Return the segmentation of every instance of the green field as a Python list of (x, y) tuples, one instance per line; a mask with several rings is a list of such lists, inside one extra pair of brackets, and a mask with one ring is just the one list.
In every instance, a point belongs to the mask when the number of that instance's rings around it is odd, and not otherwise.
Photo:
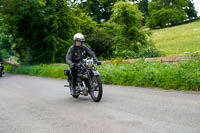
[(188, 52), (193, 53), (196, 51), (200, 51), (200, 20), (187, 24), (185, 24), (173, 27), (156, 30), (151, 31), (153, 32), (152, 38), (153, 36), (153, 42), (155, 43), (156, 47), (165, 52), (166, 54), (166, 56), (173, 56), (186, 55), (183, 53)]

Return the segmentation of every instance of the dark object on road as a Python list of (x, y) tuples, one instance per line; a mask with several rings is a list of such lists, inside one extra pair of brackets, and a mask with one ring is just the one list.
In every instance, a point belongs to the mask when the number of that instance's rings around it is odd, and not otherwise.
[(1, 78), (4, 73), (3, 68), (3, 64), (0, 60), (0, 76)]
[[(89, 93), (94, 102), (98, 102), (101, 100), (103, 92), (102, 83), (101, 81), (99, 72), (96, 69), (94, 65), (93, 58), (88, 58), (83, 60), (78, 63), (74, 64), (77, 71), (76, 79), (72, 79), (75, 77), (73, 76), (72, 75), (72, 71), (70, 70), (64, 70), (64, 74), (69, 77), (68, 78), (69, 85), (65, 85), (65, 87), (69, 87), (70, 89), (71, 94), (74, 98), (78, 98), (80, 94), (81, 95), (88, 96)], [(74, 82), (75, 87), (73, 89), (73, 82), (71, 81), (75, 81)]]

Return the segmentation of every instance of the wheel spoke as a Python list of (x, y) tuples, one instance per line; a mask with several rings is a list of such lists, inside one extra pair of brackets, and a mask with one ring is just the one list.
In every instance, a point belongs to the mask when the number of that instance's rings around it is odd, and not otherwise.
[(93, 100), (93, 101), (98, 102), (101, 100), (102, 94), (102, 86), (101, 81), (99, 76), (94, 76), (96, 77), (92, 77), (92, 83), (93, 81), (91, 91), (91, 96)]

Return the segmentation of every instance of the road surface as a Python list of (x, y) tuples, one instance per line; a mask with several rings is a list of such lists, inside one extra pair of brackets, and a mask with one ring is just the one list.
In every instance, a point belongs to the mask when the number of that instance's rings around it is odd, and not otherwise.
[(44, 78), (29, 76), (13, 75), (9, 74), (0, 79), (0, 133), (200, 133), (200, 94), (189, 92), (183, 92), (168, 90), (160, 90), (145, 88), (128, 87), (109, 85), (103, 85), (104, 89), (103, 100), (99, 103), (93, 102), (90, 97), (85, 97), (81, 96), (78, 100), (73, 98), (69, 95), (69, 90), (63, 87), (66, 81), (58, 79)]

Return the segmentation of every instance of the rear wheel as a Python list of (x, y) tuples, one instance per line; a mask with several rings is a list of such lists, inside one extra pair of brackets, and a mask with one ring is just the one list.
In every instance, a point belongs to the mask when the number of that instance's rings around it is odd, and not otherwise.
[(92, 85), (90, 85), (91, 89), (90, 87), (90, 92), (91, 98), (92, 98), (94, 102), (99, 102), (101, 100), (103, 93), (102, 83), (100, 77), (101, 76), (93, 76), (92, 79), (92, 83), (91, 81)]

